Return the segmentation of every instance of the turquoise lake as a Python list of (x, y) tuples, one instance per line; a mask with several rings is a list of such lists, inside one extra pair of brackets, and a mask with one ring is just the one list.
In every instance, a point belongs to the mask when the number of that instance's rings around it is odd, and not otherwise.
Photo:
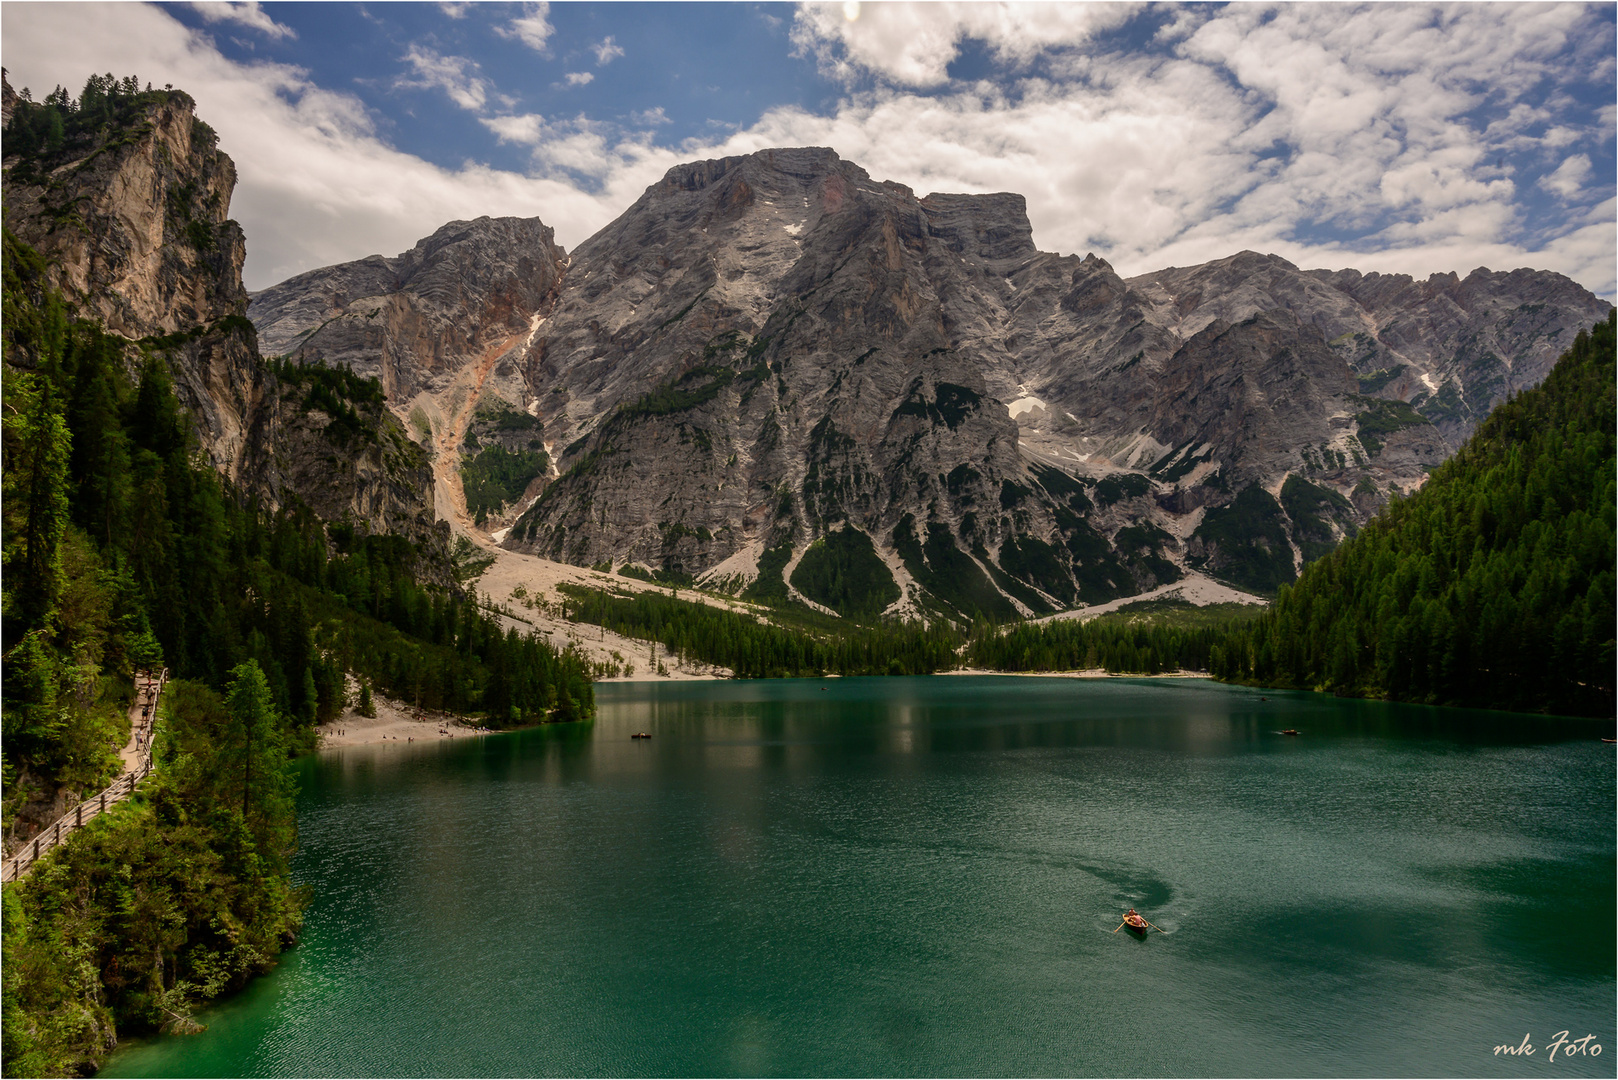
[[(112, 1076), (1158, 1076), (1612, 1076), (1615, 1072), (1615, 769), (1610, 724), (1434, 709), (1235, 688), (1199, 680), (937, 677), (600, 685), (596, 721), (477, 739), (342, 749), (299, 762), (301, 843), (294, 874), (315, 891), (300, 943), (248, 991), (200, 1015), (206, 1033), (128, 1044), (102, 1074)], [(1164, 930), (1142, 939), (1113, 930), (1131, 905)], [(1560, 1032), (1593, 1037), (1574, 1057), (1550, 1047)], [(1496, 1055), (1528, 1038), (1533, 1056)]]

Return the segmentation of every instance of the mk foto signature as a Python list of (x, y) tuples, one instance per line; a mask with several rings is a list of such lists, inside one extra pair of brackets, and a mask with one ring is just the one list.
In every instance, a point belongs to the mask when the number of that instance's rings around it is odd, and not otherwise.
[(1588, 1034), (1581, 1038), (1572, 1040), (1568, 1039), (1569, 1031), (1565, 1030), (1557, 1033), (1553, 1042), (1547, 1046), (1536, 1048), (1530, 1041), (1531, 1033), (1525, 1033), (1522, 1042), (1518, 1045), (1503, 1044), (1494, 1047), (1494, 1055), (1525, 1056), (1532, 1056), (1540, 1049), (1550, 1050), (1546, 1061), (1554, 1061), (1559, 1050), (1565, 1058), (1579, 1055), (1598, 1056), (1603, 1052), (1601, 1045), (1593, 1042), (1594, 1034)]

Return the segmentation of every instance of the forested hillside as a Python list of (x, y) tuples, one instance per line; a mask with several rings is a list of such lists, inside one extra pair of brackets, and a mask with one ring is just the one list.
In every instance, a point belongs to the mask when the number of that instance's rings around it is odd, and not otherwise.
[(825, 616), (790, 601), (772, 606), (770, 623), (756, 617), (654, 593), (621, 594), (562, 585), (565, 615), (570, 620), (600, 625), (621, 634), (654, 642), (669, 655), (729, 668), (740, 678), (761, 678), (930, 674), (959, 666), (956, 651), (963, 637), (951, 623), (943, 622), (931, 627), (918, 623), (885, 622), (873, 626)]
[[(325, 521), (285, 492), (273, 513), (249, 484), (224, 480), (200, 450), (197, 420), (181, 405), (172, 372), (203, 329), (133, 338), (107, 332), (57, 289), (46, 257), (4, 231), (3, 586), (3, 825), (8, 851), (119, 775), (136, 668), (164, 665), (172, 672), (154, 734), (156, 772), (135, 795), (77, 832), (4, 893), (3, 1033), (0, 1048), (4, 1075), (79, 1075), (93, 1071), (126, 1031), (187, 1029), (194, 1008), (266, 968), (299, 928), (304, 900), (289, 882), (297, 831), (285, 761), (314, 747), (316, 724), (341, 714), (351, 679), (427, 708), (480, 714), (488, 727), (589, 717), (594, 710), (588, 663), (510, 630), (469, 596), (430, 583), (447, 579), (440, 552), (357, 520)], [(108, 80), (93, 79), (80, 103), (59, 92), (41, 106), (19, 101), (6, 135), (7, 192), (15, 170), (37, 172), (85, 140), (115, 142), (139, 109), (106, 106)], [(387, 442), (376, 381), (314, 368), (283, 381), (249, 349), (257, 385), (329, 420), (315, 434), (332, 458)], [(229, 333), (253, 339), (251, 323), (227, 316)]]
[(1391, 505), (1354, 539), (1312, 565), (1263, 617), (1233, 632), (1210, 656), (1211, 671), (1219, 678), (1397, 700), (1610, 717), (1614, 709), (1615, 545), (1615, 321), (1611, 315), (1578, 338), (1541, 385), (1502, 404), (1416, 494)]

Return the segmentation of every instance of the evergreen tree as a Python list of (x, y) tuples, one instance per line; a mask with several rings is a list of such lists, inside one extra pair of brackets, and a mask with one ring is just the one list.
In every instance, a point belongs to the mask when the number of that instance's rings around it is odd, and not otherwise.
[(1237, 631), (1222, 645), (1214, 674), (1242, 681), (1431, 703), (1611, 716), (1614, 690), (1615, 556), (1615, 318), (1611, 315), (1577, 338), (1542, 384), (1502, 404), (1416, 494), (1394, 502), (1356, 538), (1307, 568), (1265, 617)]

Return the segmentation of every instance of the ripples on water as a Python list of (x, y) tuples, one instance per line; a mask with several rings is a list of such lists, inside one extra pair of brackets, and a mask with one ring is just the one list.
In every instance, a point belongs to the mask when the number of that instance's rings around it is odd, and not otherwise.
[[(597, 721), (472, 741), (347, 749), (300, 763), (302, 844), (295, 873), (316, 890), (303, 939), (274, 973), (206, 1016), (203, 1036), (160, 1039), (119, 1052), (106, 1075), (255, 1076), (828, 1075), (1612, 1075), (1614, 1056), (1614, 755), (1592, 724), (1256, 692), (1196, 681), (939, 678), (601, 685)], [(1494, 1045), (1548, 1042), (1562, 1028), (1597, 1035), (1602, 1057), (1500, 1059)], [(1131, 905), (1168, 932), (1143, 939), (1111, 931)]]

